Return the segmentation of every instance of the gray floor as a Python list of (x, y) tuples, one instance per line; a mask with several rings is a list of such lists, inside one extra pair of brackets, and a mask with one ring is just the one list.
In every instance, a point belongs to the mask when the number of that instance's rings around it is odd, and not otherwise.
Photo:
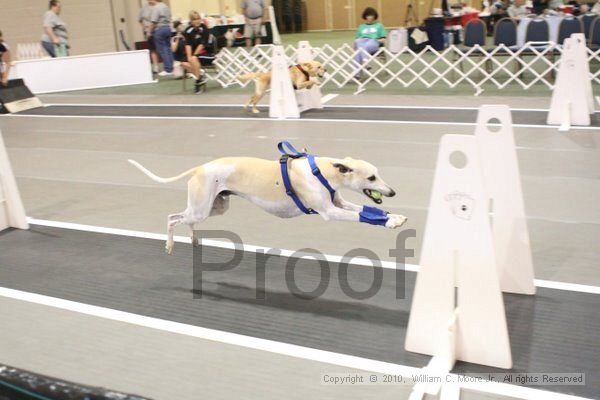
[[(50, 118), (0, 117), (0, 125), (28, 214), (36, 218), (163, 233), (167, 215), (185, 208), (185, 182), (166, 185), (154, 184), (125, 161), (133, 157), (160, 175), (168, 176), (220, 156), (243, 155), (277, 159), (276, 143), (284, 138), (321, 155), (362, 158), (374, 163), (399, 195), (384, 202), (385, 209), (409, 216), (408, 228), (417, 229), (417, 240), (409, 241), (418, 256), (408, 262), (417, 264), (439, 139), (446, 133), (473, 134), (473, 126), (344, 122), (218, 121)], [(205, 389), (208, 398), (230, 398), (230, 380), (221, 377), (226, 373), (240, 383), (240, 393), (249, 393), (261, 398), (371, 398), (403, 398), (406, 391), (332, 391), (313, 381), (312, 371), (323, 371), (323, 366), (293, 360), (271, 360), (269, 355), (251, 355), (249, 365), (272, 374), (281, 387), (230, 362), (227, 350), (213, 346), (198, 350), (203, 343), (156, 332), (140, 332), (136, 328), (31, 305), (0, 300), (9, 307), (0, 307), (2, 319), (11, 321), (11, 330), (0, 330), (14, 345), (2, 353), (6, 363), (47, 373), (55, 356), (39, 357), (46, 344), (55, 352), (67, 351), (70, 338), (91, 354), (103, 354), (112, 361), (94, 368), (86, 358), (75, 352), (61, 363), (62, 378), (106, 386), (113, 382), (116, 389), (164, 398), (171, 397), (159, 380), (182, 387), (182, 398), (197, 398), (198, 391)], [(597, 143), (600, 131), (574, 129), (565, 134), (554, 129), (516, 127), (515, 135), (537, 278), (600, 286), (599, 258), (600, 212), (597, 205), (600, 194), (600, 156)], [(389, 260), (388, 250), (395, 246), (396, 232), (361, 224), (327, 223), (313, 215), (282, 221), (235, 197), (228, 214), (207, 220), (202, 229), (227, 229), (239, 234), (246, 243), (294, 250), (309, 247), (325, 253), (341, 255), (356, 247), (371, 248), (380, 258)], [(518, 108), (548, 108), (549, 98), (398, 96), (337, 96), (330, 104), (416, 105), (469, 107), (500, 102)], [(58, 94), (41, 98), (48, 103), (87, 103), (94, 104), (127, 103), (198, 103), (198, 96), (102, 96)], [(201, 97), (203, 102), (240, 104), (246, 100), (245, 96), (220, 95)], [(531, 352), (537, 354), (547, 338), (533, 337)], [(163, 349), (173, 349), (173, 358), (166, 358), (167, 372), (161, 370)], [(175, 244), (175, 260), (186, 256), (186, 245)], [(523, 306), (512, 310), (526, 319), (532, 308)], [(599, 320), (593, 310), (583, 316), (589, 325)], [(138, 371), (148, 365), (138, 385), (130, 371)], [(561, 303), (542, 297), (535, 301), (560, 308)], [(216, 368), (203, 368), (193, 359), (195, 354)], [(27, 330), (31, 320), (38, 321), (39, 335)], [(56, 326), (75, 326), (74, 330), (57, 332), (52, 319), (56, 317)], [(162, 243), (147, 250), (162, 258)], [(121, 356), (118, 350), (127, 344), (132, 350), (131, 355)], [(358, 203), (367, 202), (362, 195), (346, 194)], [(337, 320), (313, 310), (315, 319)], [(229, 350), (246, 362), (245, 350)], [(561, 346), (541, 357), (560, 356)], [(563, 342), (576, 347), (576, 339), (566, 336)], [(230, 297), (242, 294), (230, 288), (223, 294)], [(175, 364), (188, 349), (191, 358)], [(396, 336), (390, 345), (400, 349), (401, 341)], [(514, 356), (525, 362), (529, 355), (517, 352)], [(552, 314), (534, 314), (541, 319), (552, 319)], [(586, 354), (588, 348), (576, 348), (574, 354)], [(94, 284), (83, 282), (82, 289), (93, 289)], [(220, 303), (241, 303), (224, 297)], [(24, 320), (19, 316), (21, 310), (32, 318)], [(386, 324), (387, 329), (398, 329), (398, 325)], [(578, 365), (557, 364), (574, 369)], [(339, 337), (329, 344), (340, 345)], [(44, 290), (43, 282), (38, 279), (39, 289)], [(197, 382), (214, 382), (202, 387)], [(188, 235), (186, 228), (176, 234)], [(518, 324), (510, 330), (520, 332)], [(349, 350), (361, 351), (361, 345)], [(289, 387), (304, 388), (292, 392)], [(272, 306), (265, 315), (276, 311)], [(293, 374), (298, 369), (308, 373)], [(182, 290), (177, 296), (190, 294)], [(368, 320), (360, 326), (369, 327)]]
[[(343, 157), (348, 155), (373, 162), (399, 195), (384, 202), (385, 209), (409, 216), (408, 228), (416, 228), (418, 237), (413, 243), (417, 256), (412, 262), (417, 264), (439, 139), (446, 133), (472, 134), (474, 127), (412, 124), (377, 124), (341, 122), (208, 121), (121, 119), (54, 119), (18, 117), (0, 117), (0, 123), (29, 216), (39, 218), (164, 233), (166, 214), (181, 211), (185, 206), (185, 182), (163, 185), (155, 184), (129, 165), (125, 160), (133, 157), (160, 175), (172, 175), (217, 157), (235, 155), (247, 155), (273, 159), (278, 157), (276, 142), (287, 139), (318, 154)], [(600, 213), (597, 202), (600, 191), (600, 156), (597, 143), (600, 131), (583, 131), (575, 129), (566, 134), (548, 128), (515, 128), (515, 133), (537, 278), (600, 286), (600, 274), (596, 265), (600, 232)], [(238, 199), (233, 199), (229, 214), (207, 220), (202, 228), (232, 230), (242, 237), (245, 243), (292, 249), (311, 247), (327, 254), (344, 254), (352, 248), (365, 247), (372, 249), (380, 258), (390, 260), (388, 252), (395, 244), (395, 232), (369, 226), (341, 223), (326, 223), (313, 215), (290, 220), (277, 219)], [(455, 98), (453, 104), (474, 106), (472, 98)], [(70, 103), (82, 101), (76, 96), (50, 98)], [(339, 97), (334, 100), (340, 104), (355, 101), (356, 97)], [(125, 99), (121, 97), (107, 100), (143, 102), (139, 97)], [(357, 202), (366, 202), (362, 196), (349, 193), (349, 197)], [(405, 104), (403, 99), (390, 98), (387, 104)], [(448, 99), (436, 99), (431, 105), (447, 105)], [(241, 98), (229, 96), (221, 102), (240, 102)], [(521, 99), (506, 101), (522, 107)], [(186, 229), (177, 232), (187, 235)]]
[[(429, 357), (407, 352), (403, 348), (415, 277), (411, 271), (399, 276), (392, 270), (383, 270), (382, 286), (373, 297), (361, 300), (352, 298), (342, 292), (338, 278), (339, 264), (329, 263), (331, 278), (322, 296), (313, 299), (301, 298), (290, 292), (286, 275), (286, 257), (273, 257), (265, 262), (266, 281), (264, 298), (257, 298), (257, 261), (255, 253), (244, 253), (240, 265), (231, 271), (203, 271), (202, 284), (192, 272), (192, 258), (198, 263), (193, 267), (200, 271), (210, 263), (219, 263), (233, 258), (231, 250), (204, 247), (202, 257), (197, 253), (192, 256), (191, 245), (180, 245), (177, 254), (171, 257), (163, 253), (161, 241), (34, 226), (29, 231), (13, 230), (0, 234), (0, 246), (12, 249), (0, 255), (0, 280), (5, 287), (162, 319), (360, 357), (420, 368), (427, 364)], [(600, 388), (597, 361), (600, 357), (600, 320), (593, 317), (600, 306), (600, 296), (553, 289), (538, 289), (536, 296), (504, 295), (515, 373), (586, 373), (586, 386), (532, 386), (541, 389), (589, 397), (599, 396)], [(306, 291), (313, 290), (321, 281), (321, 270), (315, 261), (301, 260), (296, 265), (294, 284)], [(348, 281), (355, 290), (365, 291), (373, 279), (371, 268), (353, 266), (348, 269)], [(458, 362), (453, 371), (461, 373), (505, 372), (493, 368)]]

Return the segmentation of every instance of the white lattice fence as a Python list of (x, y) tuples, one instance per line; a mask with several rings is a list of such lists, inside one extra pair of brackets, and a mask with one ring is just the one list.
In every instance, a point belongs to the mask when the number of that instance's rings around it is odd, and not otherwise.
[[(378, 86), (384, 88), (394, 84), (403, 87), (422, 85), (428, 88), (438, 84), (452, 88), (462, 85), (471, 86), (477, 95), (490, 85), (502, 90), (510, 85), (519, 85), (524, 91), (537, 84), (542, 84), (552, 90), (562, 50), (561, 46), (551, 43), (528, 43), (523, 48), (515, 49), (501, 45), (492, 49), (488, 49), (478, 46), (468, 49), (451, 46), (442, 51), (437, 51), (429, 46), (420, 53), (415, 53), (407, 47), (398, 53), (392, 53), (384, 48), (374, 55), (367, 55), (367, 62), (360, 65), (354, 60), (360, 50), (356, 50), (347, 44), (337, 48), (327, 45), (320, 48), (313, 48), (314, 59), (321, 62), (327, 70), (327, 74), (322, 80), (322, 84), (340, 88), (351, 83), (356, 86), (356, 93), (360, 93), (369, 87)], [(258, 71), (270, 70), (272, 45), (254, 47), (249, 51), (244, 48), (223, 49), (216, 58), (217, 74), (212, 77), (224, 87), (235, 86), (246, 86), (236, 79), (241, 74)], [(594, 51), (588, 49), (591, 82), (600, 84), (600, 50)], [(295, 63), (297, 49), (291, 45), (284, 48), (291, 64)]]

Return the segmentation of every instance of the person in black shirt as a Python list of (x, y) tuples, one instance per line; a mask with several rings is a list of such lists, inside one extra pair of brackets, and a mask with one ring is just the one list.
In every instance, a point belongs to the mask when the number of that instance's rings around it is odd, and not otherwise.
[(544, 13), (544, 11), (548, 6), (548, 0), (533, 0), (532, 4), (533, 6), (533, 13), (539, 15)]
[(208, 45), (210, 34), (208, 27), (202, 23), (201, 18), (197, 11), (192, 11), (189, 16), (190, 18), (190, 24), (184, 33), (185, 41), (185, 50), (188, 63), (190, 64), (191, 74), (196, 77), (195, 92), (198, 94), (206, 83), (206, 77), (204, 72), (201, 67), (200, 58), (208, 54)]
[(7, 44), (3, 40), (2, 33), (0, 30), (0, 85), (6, 86), (8, 82), (8, 77), (10, 70), (11, 65), (11, 61), (10, 52)]

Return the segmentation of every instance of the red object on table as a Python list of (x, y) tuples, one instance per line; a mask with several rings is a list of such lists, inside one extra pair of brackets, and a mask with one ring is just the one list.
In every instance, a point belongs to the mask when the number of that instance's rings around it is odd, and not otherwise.
[(461, 24), (463, 27), (471, 20), (475, 19), (479, 19), (479, 12), (475, 11), (477, 12), (466, 13), (462, 15), (461, 20)]
[(458, 17), (445, 17), (444, 20), (444, 26), (446, 27), (450, 27), (456, 25), (460, 25), (461, 23), (461, 16), (456, 16)]
[(569, 5), (567, 5), (565, 6), (560, 7), (560, 8), (561, 11), (568, 14), (572, 14), (573, 12), (573, 6)]

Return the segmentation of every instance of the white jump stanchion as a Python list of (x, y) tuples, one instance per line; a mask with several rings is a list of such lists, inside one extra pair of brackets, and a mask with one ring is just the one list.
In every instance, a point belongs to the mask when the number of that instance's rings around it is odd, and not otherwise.
[(572, 34), (570, 38), (565, 40), (557, 77), (552, 96), (551, 104), (547, 119), (547, 125), (559, 125), (559, 131), (568, 131), (571, 125), (588, 126), (592, 123), (590, 115), (594, 113), (594, 104), (589, 71), (585, 38), (584, 34)]
[(269, 116), (272, 118), (277, 118), (281, 119), (288, 118), (300, 118), (300, 113), (299, 108), (297, 103), (294, 89), (291, 81), (287, 59), (284, 50), (283, 46), (274, 46), (272, 56), (272, 71)]
[[(524, 205), (517, 157), (512, 126), (512, 120), (509, 107), (504, 105), (485, 105), (480, 108), (478, 115), (475, 136), (479, 144), (484, 180), (485, 191), (492, 209), (492, 232), (500, 285), (503, 292), (526, 294), (535, 294), (534, 273), (528, 229)], [(500, 126), (495, 127), (487, 125), (497, 119)]]
[[(317, 85), (313, 85), (310, 89), (304, 89), (296, 91), (296, 98), (300, 112), (302, 112), (311, 109), (323, 109), (321, 87)], [(299, 41), (297, 53), (297, 63), (304, 63), (313, 61), (312, 47), (308, 41)]]
[(0, 131), (0, 231), (10, 227), (25, 229), (29, 228), (26, 218), (25, 212), (12, 170), (1, 133)]
[[(511, 368), (512, 360), (504, 307), (498, 276), (494, 246), (488, 211), (488, 197), (485, 192), (478, 140), (475, 136), (459, 135), (445, 135), (441, 141), (420, 262), (421, 267), (417, 277), (407, 332), (405, 348), (409, 351), (432, 355), (438, 358), (441, 365), (451, 368), (456, 360), (503, 368)], [(457, 167), (451, 163), (451, 157), (466, 157), (466, 163)]]
[[(430, 374), (443, 375), (450, 371), (457, 360), (503, 368), (512, 368), (512, 359), (502, 293), (499, 281), (494, 244), (488, 211), (489, 199), (485, 189), (479, 139), (474, 136), (460, 135), (445, 135), (441, 141), (423, 244), (420, 263), (421, 267), (417, 276), (405, 342), (405, 350), (434, 356), (424, 371)], [(411, 399), (421, 399), (425, 393), (436, 395), (442, 387), (441, 383), (428, 384), (418, 383), (413, 389)]]

